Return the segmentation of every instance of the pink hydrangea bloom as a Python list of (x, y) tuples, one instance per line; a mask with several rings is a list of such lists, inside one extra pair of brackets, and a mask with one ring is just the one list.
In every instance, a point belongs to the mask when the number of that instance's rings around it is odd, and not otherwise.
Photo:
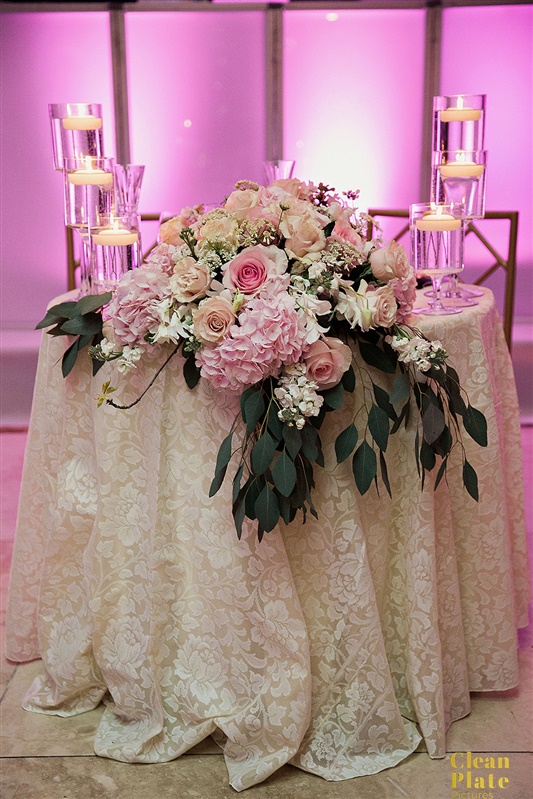
[(396, 322), (400, 324), (404, 323), (408, 320), (416, 300), (416, 276), (414, 271), (411, 266), (410, 273), (407, 277), (403, 278), (392, 279), (388, 284), (393, 288), (394, 294), (399, 306), (397, 311)]
[(157, 305), (162, 301), (171, 297), (168, 275), (156, 267), (147, 264), (128, 272), (123, 276), (118, 284), (114, 295), (107, 309), (107, 317), (112, 321), (115, 341), (125, 345), (135, 345), (142, 344), (146, 333), (157, 329), (160, 323), (160, 318), (157, 312)]
[(170, 244), (160, 243), (151, 251), (146, 260), (146, 263), (156, 269), (158, 269), (170, 275), (174, 270), (174, 266), (175, 264), (172, 256), (176, 251), (176, 247)]
[(241, 390), (245, 387), (256, 383), (268, 376), (278, 374), (283, 364), (295, 363), (301, 358), (305, 342), (305, 328), (296, 312), (294, 299), (288, 294), (272, 294), (266, 291), (246, 305), (239, 316), (240, 325), (234, 325), (230, 330), (230, 335), (217, 347), (205, 347), (196, 354), (196, 361), (201, 370), (201, 375), (208, 380), (217, 388), (228, 388), (234, 390)]

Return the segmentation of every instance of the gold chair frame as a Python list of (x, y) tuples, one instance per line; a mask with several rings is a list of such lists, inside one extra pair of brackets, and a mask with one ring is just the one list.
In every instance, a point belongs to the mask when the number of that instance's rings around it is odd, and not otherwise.
[[(465, 235), (474, 234), (489, 252), (495, 260), (474, 282), (475, 285), (482, 285), (498, 268), (503, 268), (506, 274), (505, 283), (503, 326), (508, 349), (511, 353), (516, 273), (516, 258), (519, 212), (515, 211), (493, 211), (485, 213), (484, 219), (491, 220), (508, 220), (510, 224), (507, 250), (507, 254), (505, 258), (500, 254), (479, 229), (477, 220), (471, 221), (467, 226)], [(404, 209), (397, 210), (389, 209), (369, 209), (368, 214), (372, 217), (388, 217), (409, 218), (409, 211)], [(409, 232), (409, 223), (400, 228), (394, 239), (398, 240)], [(369, 222), (367, 234), (368, 239), (372, 238), (374, 225)]]

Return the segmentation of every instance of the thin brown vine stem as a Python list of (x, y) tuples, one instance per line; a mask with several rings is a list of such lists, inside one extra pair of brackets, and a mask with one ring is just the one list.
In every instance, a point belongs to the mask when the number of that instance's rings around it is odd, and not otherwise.
[(179, 343), (166, 359), (156, 372), (154, 376), (151, 380), (148, 385), (135, 401), (128, 405), (121, 405), (107, 398), (105, 403), (117, 409), (124, 410), (130, 409), (139, 403), (153, 385), (160, 374), (172, 358), (178, 351), (180, 347)]

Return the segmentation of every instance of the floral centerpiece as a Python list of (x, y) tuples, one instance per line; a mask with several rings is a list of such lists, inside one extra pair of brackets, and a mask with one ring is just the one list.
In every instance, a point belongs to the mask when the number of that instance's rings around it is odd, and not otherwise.
[[(417, 463), (422, 483), (440, 457), (435, 486), (445, 477), (450, 451), (461, 439), (460, 416), (467, 433), (481, 445), (486, 445), (486, 422), (481, 413), (470, 405), (439, 341), (430, 341), (408, 324), (416, 293), (416, 278), (402, 245), (366, 237), (370, 218), (353, 207), (358, 193), (338, 194), (330, 187), (289, 179), (265, 187), (241, 180), (222, 206), (205, 212), (203, 206), (189, 207), (161, 226), (160, 241), (141, 267), (124, 275), (113, 292), (53, 307), (39, 325), (54, 334), (78, 335), (64, 355), (63, 372), (67, 375), (81, 349), (89, 344), (95, 374), (104, 361), (113, 361), (121, 373), (135, 367), (149, 348), (169, 348), (168, 360), (181, 350), (186, 382), (192, 390), (201, 378), (222, 391), (240, 392), (240, 413), (219, 449), (210, 496), (219, 490), (233, 455), (238, 459), (233, 479), (233, 514), (239, 537), (245, 516), (257, 522), (259, 539), (282, 519), (291, 524), (299, 510), (316, 515), (312, 497), (314, 465), (324, 465), (320, 431), (325, 415), (341, 406), (346, 392), (352, 393), (360, 381), (364, 405), (357, 417), (335, 440), (338, 463), (351, 457), (356, 486), (362, 495), (379, 479), (390, 494), (386, 457), (388, 439), (403, 425), (414, 425)], [(477, 477), (463, 450), (463, 480), (467, 491), (478, 500)], [(122, 408), (111, 396), (115, 389), (107, 380), (97, 401)], [(387, 376), (384, 388), (374, 379), (379, 371)]]

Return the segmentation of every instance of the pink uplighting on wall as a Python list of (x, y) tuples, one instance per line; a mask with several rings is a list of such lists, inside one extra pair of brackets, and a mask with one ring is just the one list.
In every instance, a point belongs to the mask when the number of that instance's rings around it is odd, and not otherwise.
[(140, 208), (147, 211), (179, 211), (182, 206), (202, 202), (219, 204), (239, 179), (261, 180), (265, 145), (264, 49), (264, 15), (259, 12), (236, 12), (222, 14), (215, 12), (185, 13), (130, 13), (126, 15), (132, 156), (136, 162), (146, 164)]
[(423, 96), (424, 10), (393, 10), (301, 11), (284, 15), (284, 157), (296, 160), (295, 174), (302, 179), (323, 180), (339, 189), (361, 189), (360, 206), (365, 209), (372, 206), (400, 208), (424, 198), (419, 197)]
[(114, 155), (114, 131), (108, 13), (53, 13), (3, 14), (1, 18), (2, 87), (1, 98), (2, 135), (1, 139), (2, 183), (1, 201), (2, 231), (1, 297), (2, 323), (4, 327), (33, 327), (41, 317), (44, 305), (54, 296), (66, 290), (67, 275), (62, 174), (53, 170), (51, 137), (48, 118), (48, 104), (64, 102), (101, 102), (104, 108), (106, 145)]

